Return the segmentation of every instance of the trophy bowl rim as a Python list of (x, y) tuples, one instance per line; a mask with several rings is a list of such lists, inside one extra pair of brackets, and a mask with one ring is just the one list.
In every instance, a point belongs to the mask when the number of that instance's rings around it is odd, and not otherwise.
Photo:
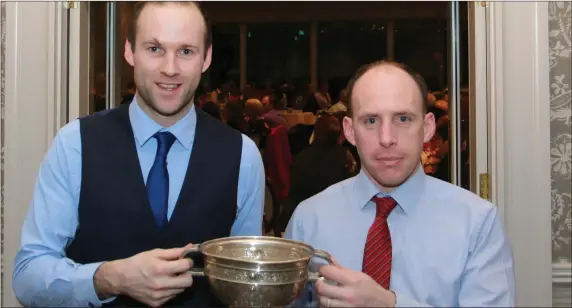
[[(231, 236), (229, 237), (219, 238), (211, 240), (198, 244), (198, 251), (206, 257), (219, 261), (227, 261), (241, 263), (263, 265), (279, 265), (302, 262), (309, 262), (310, 259), (314, 254), (316, 250), (312, 246), (300, 241), (293, 240), (270, 236)], [(247, 243), (251, 242), (252, 244), (263, 243), (271, 243), (273, 242), (278, 244), (289, 245), (293, 248), (300, 248), (307, 251), (307, 255), (296, 258), (292, 258), (287, 260), (254, 260), (237, 257), (225, 256), (214, 253), (208, 251), (209, 248), (213, 246), (229, 243), (241, 243), (239, 242)]]

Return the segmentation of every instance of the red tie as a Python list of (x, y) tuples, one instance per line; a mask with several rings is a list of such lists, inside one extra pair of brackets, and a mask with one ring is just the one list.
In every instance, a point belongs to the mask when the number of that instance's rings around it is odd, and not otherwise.
[(369, 229), (364, 252), (363, 267), (362, 271), (371, 277), (386, 289), (389, 289), (390, 281), (392, 258), (392, 251), (391, 238), (387, 218), (397, 204), (393, 198), (389, 197), (380, 198), (375, 197), (371, 200), (376, 203), (376, 207), (377, 213), (374, 221)]

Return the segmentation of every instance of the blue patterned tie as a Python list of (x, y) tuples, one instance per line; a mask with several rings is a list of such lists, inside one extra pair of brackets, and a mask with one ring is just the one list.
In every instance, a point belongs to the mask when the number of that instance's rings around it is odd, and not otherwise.
[(158, 226), (161, 228), (167, 223), (168, 199), (169, 189), (169, 177), (167, 167), (167, 155), (176, 138), (174, 135), (169, 132), (158, 132), (153, 137), (157, 139), (157, 151), (154, 163), (149, 173), (146, 185), (148, 194), (149, 202)]

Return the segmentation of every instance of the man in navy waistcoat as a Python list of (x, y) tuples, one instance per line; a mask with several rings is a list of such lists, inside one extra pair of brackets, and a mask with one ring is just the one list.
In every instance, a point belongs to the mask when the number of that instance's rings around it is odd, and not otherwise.
[(210, 65), (212, 52), (211, 35), (207, 17), (197, 3), (144, 2), (135, 6), (125, 46), (125, 59), (134, 69), (134, 79), (137, 91), (131, 103), (70, 122), (59, 131), (40, 168), (31, 205), (22, 229), (21, 247), (16, 257), (13, 285), (16, 296), (24, 306), (94, 307), (99, 306), (215, 306), (221, 304), (211, 292), (204, 277), (191, 277), (192, 259), (180, 257), (191, 245), (222, 237), (261, 234), (265, 176), (260, 153), (252, 140), (193, 106), (194, 95), (202, 74)]

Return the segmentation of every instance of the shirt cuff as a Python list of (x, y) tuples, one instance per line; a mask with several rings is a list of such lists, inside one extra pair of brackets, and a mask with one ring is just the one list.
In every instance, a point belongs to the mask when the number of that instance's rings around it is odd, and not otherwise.
[(94, 263), (82, 265), (78, 267), (76, 271), (75, 288), (75, 292), (80, 298), (84, 298), (87, 302), (87, 306), (92, 307), (99, 307), (116, 299), (116, 297), (109, 298), (104, 300), (103, 301), (99, 299), (95, 289), (94, 282), (94, 277), (95, 273), (100, 266), (106, 262), (100, 262), (98, 263)]
[(420, 303), (406, 296), (402, 295), (398, 292), (393, 290), (395, 294), (396, 298), (396, 303), (395, 307), (433, 307), (431, 306), (426, 304)]

